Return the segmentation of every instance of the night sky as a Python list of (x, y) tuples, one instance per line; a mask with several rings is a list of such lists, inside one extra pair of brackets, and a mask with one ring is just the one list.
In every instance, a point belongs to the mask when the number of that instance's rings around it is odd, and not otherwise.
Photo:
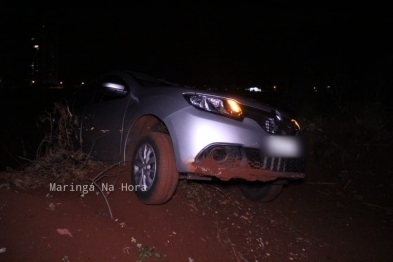
[(384, 70), (393, 60), (393, 43), (390, 39), (393, 22), (392, 11), (383, 7), (371, 6), (357, 9), (296, 7), (278, 8), (265, 7), (258, 5), (243, 7), (227, 3), (225, 6), (156, 6), (149, 8), (141, 8), (136, 6), (100, 9), (94, 8), (74, 10), (70, 8), (42, 9), (35, 8), (22, 10), (15, 8), (2, 8), (0, 12), (2, 33), (0, 61), (0, 74), (24, 72), (29, 63), (29, 40), (42, 25), (56, 33), (58, 41), (59, 71), (59, 80), (70, 83), (85, 81), (98, 74), (115, 69), (127, 69), (165, 77), (178, 83), (190, 85), (260, 85), (269, 84), (288, 85), (311, 84), (320, 85), (327, 84), (338, 75), (351, 81), (361, 81), (365, 75), (374, 76), (376, 71)]

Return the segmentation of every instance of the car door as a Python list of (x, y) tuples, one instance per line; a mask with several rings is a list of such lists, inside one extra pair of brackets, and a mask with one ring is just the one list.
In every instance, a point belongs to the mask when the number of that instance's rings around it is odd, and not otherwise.
[(89, 139), (85, 143), (89, 149), (93, 157), (105, 163), (112, 163), (120, 160), (120, 146), (123, 130), (124, 114), (130, 101), (130, 87), (124, 79), (119, 75), (114, 74), (112, 75), (107, 75), (96, 83), (96, 89), (93, 100), (87, 107), (84, 114), (84, 137)]

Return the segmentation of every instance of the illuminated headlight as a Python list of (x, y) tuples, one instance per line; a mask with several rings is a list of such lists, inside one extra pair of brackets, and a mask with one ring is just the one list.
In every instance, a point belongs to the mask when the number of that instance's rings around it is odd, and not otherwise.
[(189, 103), (199, 109), (205, 110), (211, 112), (224, 115), (226, 116), (235, 118), (240, 120), (243, 119), (243, 113), (239, 103), (232, 99), (216, 97), (203, 95), (183, 95)]
[(299, 124), (298, 123), (295, 119), (291, 119), (291, 124), (292, 122), (293, 126), (294, 124), (298, 131), (299, 130), (301, 129)]

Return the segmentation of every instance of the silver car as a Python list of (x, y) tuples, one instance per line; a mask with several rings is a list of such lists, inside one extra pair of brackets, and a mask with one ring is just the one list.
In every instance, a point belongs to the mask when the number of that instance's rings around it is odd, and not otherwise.
[(174, 193), (179, 179), (238, 181), (242, 193), (251, 200), (267, 202), (278, 196), (284, 184), (293, 179), (303, 179), (305, 166), (304, 145), (298, 123), (286, 114), (261, 102), (240, 97), (183, 87), (145, 74), (127, 71), (120, 71), (106, 74), (98, 77), (81, 88), (76, 95), (72, 105), (73, 110), (81, 118), (81, 143), (84, 151), (91, 153), (98, 160), (108, 163), (131, 163), (130, 174), (131, 182), (140, 201), (146, 204), (161, 204), (167, 202)]

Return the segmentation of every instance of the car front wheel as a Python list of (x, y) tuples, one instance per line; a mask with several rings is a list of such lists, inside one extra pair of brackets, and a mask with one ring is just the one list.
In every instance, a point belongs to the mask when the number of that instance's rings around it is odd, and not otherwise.
[(167, 134), (155, 132), (151, 132), (141, 138), (137, 144), (133, 153), (131, 164), (131, 180), (137, 195), (140, 201), (146, 204), (162, 204), (168, 201), (174, 193), (178, 182), (179, 176), (176, 168), (174, 155), (170, 138)]
[(253, 201), (266, 202), (272, 201), (274, 199), (279, 195), (282, 189), (283, 185), (281, 184), (274, 184), (270, 182), (264, 182), (256, 181), (254, 182), (244, 182), (239, 184), (239, 187), (243, 195), (249, 199)]

